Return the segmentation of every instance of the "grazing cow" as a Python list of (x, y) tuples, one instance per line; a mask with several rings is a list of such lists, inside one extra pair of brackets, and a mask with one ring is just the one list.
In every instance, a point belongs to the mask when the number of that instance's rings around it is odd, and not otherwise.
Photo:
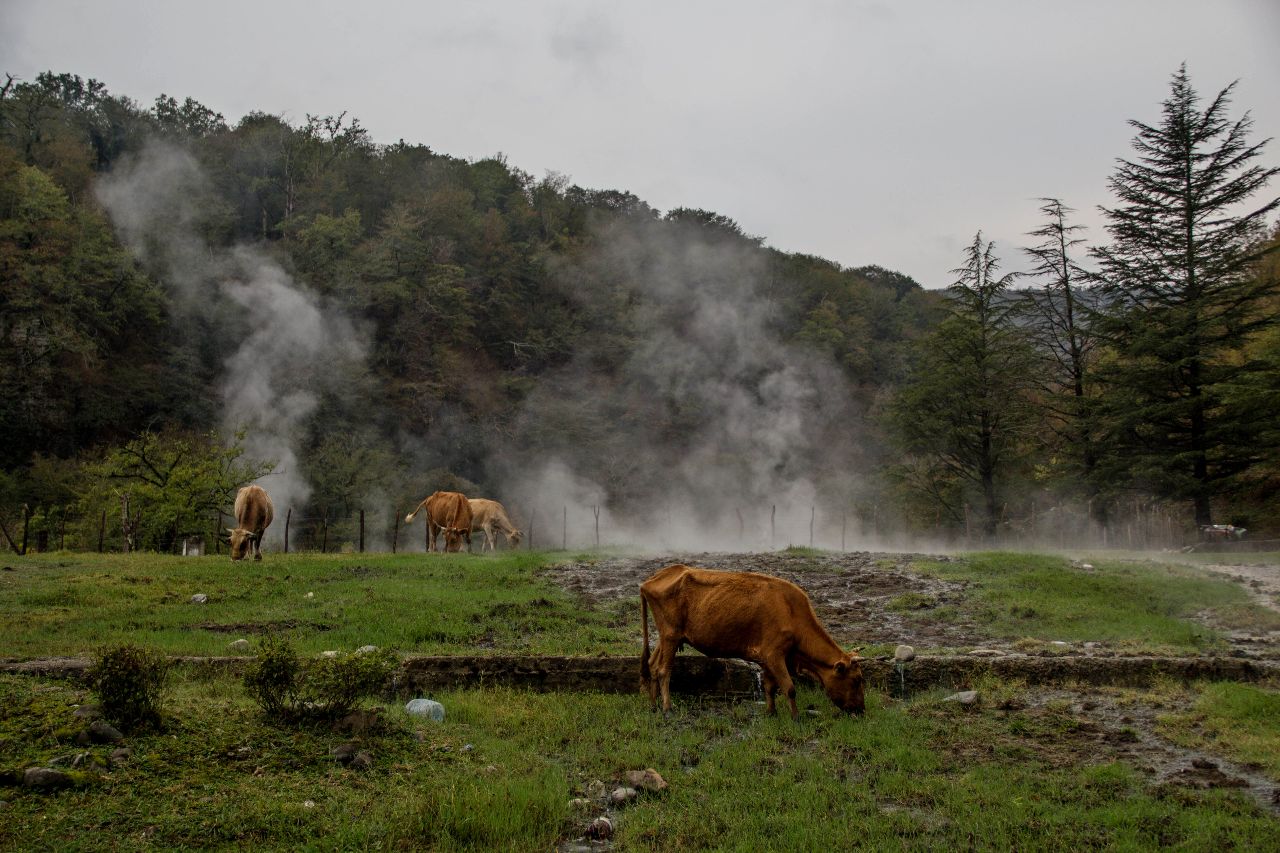
[(239, 490), (234, 505), (234, 511), (237, 527), (228, 529), (230, 536), (229, 542), (232, 561), (238, 561), (246, 557), (251, 547), (254, 552), (254, 560), (261, 560), (261, 538), (273, 519), (274, 513), (273, 505), (265, 490), (256, 485), (249, 485)]
[(485, 545), (481, 548), (496, 552), (496, 541), (495, 530), (502, 533), (506, 536), (508, 547), (514, 547), (519, 544), (523, 533), (514, 527), (501, 504), (493, 499), (467, 499), (472, 515), (472, 532), (481, 531), (485, 534)]
[(409, 524), (421, 509), (426, 508), (427, 540), (427, 552), (437, 550), (437, 540), (440, 533), (444, 533), (446, 552), (460, 552), (462, 540), (465, 539), (468, 551), (471, 547), (472, 522), (471, 509), (465, 496), (458, 492), (449, 492), (437, 491), (427, 498), (404, 519)]
[[(647, 690), (654, 710), (660, 688), (664, 712), (670, 712), (669, 684), (675, 656), (684, 643), (711, 657), (735, 657), (757, 662), (762, 668), (767, 713), (775, 713), (775, 693), (781, 690), (788, 700), (793, 720), (798, 718), (793, 675), (803, 672), (819, 680), (830, 699), (843, 711), (861, 714), (864, 710), (864, 681), (857, 652), (845, 653), (821, 625), (804, 590), (785, 580), (757, 573), (712, 571), (677, 564), (661, 569), (640, 585), (644, 646), (641, 662), (641, 686)], [(648, 609), (652, 608), (658, 635), (657, 646), (650, 657)]]

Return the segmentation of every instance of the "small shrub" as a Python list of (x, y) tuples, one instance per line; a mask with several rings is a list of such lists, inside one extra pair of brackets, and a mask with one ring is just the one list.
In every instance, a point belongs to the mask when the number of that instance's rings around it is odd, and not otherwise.
[(307, 669), (302, 689), (304, 703), (321, 715), (339, 717), (349, 713), (363, 697), (377, 695), (398, 666), (398, 659), (388, 649), (365, 653), (353, 652), (313, 661)]
[(103, 717), (125, 730), (160, 725), (161, 709), (170, 669), (163, 654), (128, 644), (122, 646), (102, 650), (88, 673), (90, 687), (98, 697)]
[(244, 683), (247, 690), (268, 717), (283, 719), (339, 718), (354, 709), (361, 699), (379, 692), (396, 669), (399, 661), (392, 652), (384, 650), (366, 653), (355, 652), (320, 658), (302, 663), (286, 639), (268, 637), (261, 642), (258, 656), (245, 672)]
[(278, 717), (293, 708), (297, 703), (301, 665), (291, 644), (283, 637), (267, 636), (260, 643), (257, 657), (248, 665), (243, 678), (245, 687), (267, 716)]

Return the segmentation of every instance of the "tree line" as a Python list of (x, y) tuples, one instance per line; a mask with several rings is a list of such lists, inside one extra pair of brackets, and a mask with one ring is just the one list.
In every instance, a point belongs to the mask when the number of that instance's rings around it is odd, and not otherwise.
[[(42, 73), (33, 81), (7, 80), (0, 104), (0, 431), (5, 436), (0, 485), (0, 522), (23, 515), (47, 526), (68, 505), (93, 528), (107, 508), (116, 527), (130, 524), (120, 502), (139, 508), (138, 546), (167, 549), (182, 536), (209, 531), (210, 507), (227, 507), (237, 486), (268, 473), (280, 460), (246, 458), (234, 425), (224, 424), (220, 375), (238, 345), (236, 312), (206, 293), (211, 310), (191, 313), (164, 269), (123, 246), (94, 191), (98, 181), (160, 139), (191, 153), (208, 179), (191, 226), (210, 247), (256, 246), (363, 328), (368, 350), (354, 375), (324, 391), (297, 434), (297, 465), (311, 486), (307, 516), (345, 518), (370, 496), (402, 506), (440, 487), (490, 494), (501, 478), (493, 458), (512, 446), (532, 455), (569, 444), (619, 513), (640, 505), (653, 488), (610, 434), (638, 421), (673, 449), (687, 447), (718, 412), (679, 391), (637, 379), (632, 367), (649, 344), (641, 317), (679, 325), (679, 308), (658, 307), (643, 284), (673, 238), (751, 270), (767, 334), (836, 368), (858, 470), (834, 471), (819, 457), (795, 461), (834, 501), (865, 517), (897, 515), (902, 531), (945, 530), (990, 538), (1049, 508), (1071, 508), (1105, 531), (1136, 497), (1183, 510), (1187, 525), (1228, 519), (1254, 528), (1274, 526), (1280, 339), (1276, 332), (1277, 232), (1267, 225), (1280, 200), (1262, 194), (1277, 170), (1260, 165), (1265, 143), (1249, 140), (1250, 118), (1230, 116), (1230, 86), (1204, 105), (1183, 69), (1175, 74), (1160, 124), (1135, 123), (1134, 153), (1112, 175), (1106, 242), (1089, 247), (1065, 200), (1045, 199), (1031, 247), (1032, 275), (1002, 277), (996, 247), (976, 235), (946, 292), (928, 292), (908, 277), (876, 266), (854, 268), (770, 247), (719, 213), (683, 208), (661, 213), (628, 191), (583, 188), (555, 173), (536, 179), (497, 156), (467, 161), (410, 142), (379, 145), (349, 116), (309, 116), (301, 123), (253, 112), (233, 124), (199, 102), (162, 95), (149, 108), (73, 74)], [(610, 404), (598, 412), (530, 413), (530, 401), (551, 397), (566, 377), (596, 389)], [(602, 243), (621, 234), (641, 247), (630, 253), (603, 253)], [(696, 288), (701, 269), (683, 271)]]

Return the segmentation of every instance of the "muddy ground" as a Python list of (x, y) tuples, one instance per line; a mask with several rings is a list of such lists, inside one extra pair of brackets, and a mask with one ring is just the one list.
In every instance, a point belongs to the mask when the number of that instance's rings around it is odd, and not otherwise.
[[(672, 563), (734, 571), (753, 571), (784, 578), (806, 589), (822, 622), (842, 646), (866, 646), (904, 643), (923, 649), (971, 650), (975, 648), (1014, 651), (1014, 644), (984, 636), (981, 626), (953, 613), (945, 620), (930, 618), (930, 611), (961, 601), (967, 584), (924, 576), (910, 570), (912, 562), (923, 559), (946, 561), (953, 557), (904, 553), (860, 552), (814, 555), (779, 552), (754, 553), (705, 553), (639, 557), (612, 557), (560, 565), (546, 571), (549, 578), (591, 606), (606, 607), (625, 601), (638, 602), (638, 585), (655, 571)], [(1280, 566), (1215, 564), (1198, 568), (1242, 585), (1258, 603), (1280, 611)], [(1236, 654), (1264, 659), (1280, 659), (1280, 632), (1223, 631)], [(1100, 642), (1070, 651), (1098, 655), (1109, 654), (1108, 644)], [(1197, 617), (1215, 629), (1210, 612)], [(639, 637), (638, 612), (634, 620), (635, 632)]]
[[(609, 607), (638, 601), (638, 585), (659, 568), (675, 563), (726, 570), (760, 572), (794, 581), (809, 593), (819, 615), (837, 641), (846, 646), (906, 643), (922, 649), (992, 649), (1013, 651), (1009, 643), (984, 636), (980, 626), (962, 619), (929, 620), (927, 610), (961, 600), (967, 584), (922, 576), (911, 570), (911, 562), (921, 559), (948, 560), (948, 556), (865, 552), (814, 555), (777, 552), (740, 554), (713, 553), (673, 554), (656, 557), (612, 557), (561, 565), (548, 570), (548, 578), (592, 606)], [(1063, 761), (1121, 761), (1136, 767), (1155, 786), (1241, 789), (1266, 810), (1280, 815), (1280, 787), (1256, 768), (1234, 763), (1220, 756), (1175, 745), (1157, 733), (1157, 717), (1176, 709), (1164, 708), (1159, 698), (1142, 699), (1120, 688), (1077, 690), (1027, 686), (1015, 699), (1002, 698), (1003, 708), (989, 700), (983, 711), (1068, 714), (1074, 719), (1070, 735), (1054, 748)], [(1207, 565), (1204, 570), (1243, 585), (1257, 602), (1280, 611), (1280, 566), (1248, 565)], [(1235, 655), (1280, 660), (1280, 635), (1238, 632), (1228, 635)], [(1108, 655), (1105, 643), (1070, 650), (1076, 654)], [(632, 621), (639, 636), (639, 612)]]

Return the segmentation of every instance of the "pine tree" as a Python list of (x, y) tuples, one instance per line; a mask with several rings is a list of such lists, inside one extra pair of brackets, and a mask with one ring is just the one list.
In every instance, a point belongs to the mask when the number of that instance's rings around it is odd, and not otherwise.
[(966, 251), (966, 265), (953, 271), (958, 280), (950, 287), (950, 315), (919, 343), (911, 375), (894, 405), (892, 416), (896, 433), (909, 458), (899, 471), (909, 490), (925, 496), (957, 522), (964, 518), (964, 505), (972, 494), (976, 497), (983, 534), (990, 539), (996, 534), (1001, 513), (1002, 491), (1025, 450), (1033, 413), (1027, 400), (1032, 358), (1025, 334), (1018, 324), (1015, 301), (1008, 292), (1015, 274), (996, 277), (999, 266), (992, 243), (984, 243), (980, 232)]
[(1211, 524), (1211, 499), (1254, 461), (1260, 420), (1224, 403), (1222, 384), (1234, 382), (1251, 366), (1235, 357), (1247, 336), (1275, 319), (1259, 307), (1276, 282), (1253, 275), (1266, 218), (1280, 203), (1277, 197), (1255, 207), (1247, 204), (1280, 170), (1255, 164), (1267, 141), (1249, 144), (1250, 116), (1233, 121), (1226, 115), (1234, 82), (1202, 110), (1184, 66), (1176, 73), (1158, 127), (1134, 120), (1136, 160), (1121, 160), (1109, 184), (1119, 203), (1103, 209), (1111, 243), (1095, 252), (1105, 280), (1100, 291), (1106, 308), (1101, 329), (1117, 357), (1108, 375), (1107, 413), (1127, 474), (1164, 497), (1192, 501), (1197, 524)]

